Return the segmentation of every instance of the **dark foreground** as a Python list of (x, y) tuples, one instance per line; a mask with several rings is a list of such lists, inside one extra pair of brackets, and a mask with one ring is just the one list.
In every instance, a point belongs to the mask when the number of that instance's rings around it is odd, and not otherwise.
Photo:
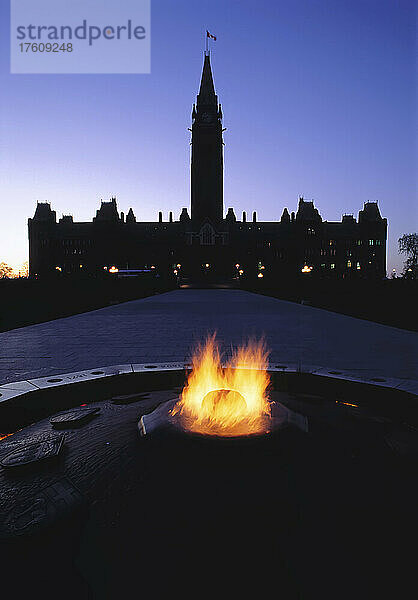
[[(2, 525), (2, 591), (15, 589), (20, 597), (97, 599), (138, 597), (227, 598), (279, 598), (283, 599), (408, 597), (414, 538), (416, 450), (416, 432), (398, 421), (374, 416), (357, 408), (312, 396), (274, 391), (271, 398), (309, 416), (309, 433), (291, 427), (261, 439), (224, 440), (186, 437), (163, 432), (141, 440), (137, 428), (138, 417), (179, 394), (174, 390), (154, 392), (125, 405), (107, 400), (93, 404), (101, 410), (87, 423), (65, 429), (65, 444), (57, 458), (27, 467), (0, 470)], [(63, 433), (53, 430), (48, 417), (0, 441), (0, 460), (13, 449)]]
[(284, 300), (288, 300), (387, 325), (413, 331), (418, 331), (418, 321), (416, 307), (418, 303), (418, 280), (397, 279), (369, 281), (363, 280), (312, 280), (300, 278), (293, 281), (287, 281), (282, 283), (270, 281), (266, 278), (255, 282), (244, 282), (241, 288)]
[(126, 301), (143, 298), (175, 288), (175, 282), (162, 279), (132, 279), (118, 280), (110, 277), (106, 279), (57, 279), (50, 281), (20, 279), (16, 280), (0, 280), (0, 332), (9, 330), (93, 310)]

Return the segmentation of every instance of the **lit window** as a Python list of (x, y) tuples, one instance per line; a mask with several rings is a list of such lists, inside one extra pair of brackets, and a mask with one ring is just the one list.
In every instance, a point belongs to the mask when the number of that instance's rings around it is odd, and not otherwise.
[(370, 246), (374, 245), (374, 241), (373, 239), (369, 239), (368, 242), (369, 246)]
[(361, 268), (360, 262), (357, 262), (356, 265), (356, 269), (358, 270), (362, 269)]
[(335, 269), (335, 263), (331, 263), (330, 266), (331, 269)]
[(347, 268), (351, 268), (352, 266), (351, 260), (348, 260), (347, 263)]
[(362, 245), (362, 240), (357, 240), (357, 244), (358, 246)]

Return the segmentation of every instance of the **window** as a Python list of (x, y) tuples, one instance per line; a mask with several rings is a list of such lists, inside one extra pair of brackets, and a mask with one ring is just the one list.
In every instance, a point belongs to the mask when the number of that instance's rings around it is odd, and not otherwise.
[(329, 241), (329, 245), (331, 246), (335, 245), (335, 240), (330, 239)]
[(351, 268), (352, 267), (352, 263), (351, 260), (348, 260), (347, 263), (347, 268)]
[(211, 226), (210, 224), (206, 223), (201, 229), (199, 233), (200, 243), (200, 245), (214, 245), (215, 243), (215, 232)]
[(307, 235), (315, 235), (315, 231), (312, 227), (308, 227), (307, 230)]
[(331, 269), (335, 269), (335, 263), (331, 263), (330, 266)]
[(361, 246), (362, 244), (362, 240), (357, 240), (356, 244), (358, 245), (356, 246)]
[(357, 262), (356, 265), (356, 269), (358, 270), (362, 269), (361, 268), (360, 262)]
[(374, 245), (374, 241), (373, 239), (369, 239), (368, 242), (369, 246), (370, 246)]

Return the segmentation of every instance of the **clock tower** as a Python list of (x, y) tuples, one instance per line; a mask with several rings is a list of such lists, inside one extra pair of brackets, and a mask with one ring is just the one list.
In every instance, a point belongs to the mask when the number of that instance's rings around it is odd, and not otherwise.
[(196, 105), (193, 105), (192, 119), (191, 186), (191, 214), (192, 222), (198, 226), (208, 219), (214, 226), (220, 224), (223, 218), (223, 151), (222, 128), (222, 111), (215, 92), (211, 69), (209, 52), (205, 52), (201, 83)]

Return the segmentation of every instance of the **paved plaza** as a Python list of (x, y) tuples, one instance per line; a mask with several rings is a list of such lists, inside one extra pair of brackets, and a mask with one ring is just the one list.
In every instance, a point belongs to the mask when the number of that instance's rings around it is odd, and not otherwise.
[(308, 368), (312, 366), (350, 371), (358, 377), (367, 376), (417, 380), (418, 337), (415, 333), (323, 310), (239, 290), (223, 289), (181, 289), (174, 291), (89, 312), (0, 333), (0, 384), (118, 364), (175, 361), (187, 359), (195, 345), (209, 333), (217, 331), (219, 339), (226, 348), (237, 344), (251, 336), (265, 336), (271, 355), (271, 361)]

